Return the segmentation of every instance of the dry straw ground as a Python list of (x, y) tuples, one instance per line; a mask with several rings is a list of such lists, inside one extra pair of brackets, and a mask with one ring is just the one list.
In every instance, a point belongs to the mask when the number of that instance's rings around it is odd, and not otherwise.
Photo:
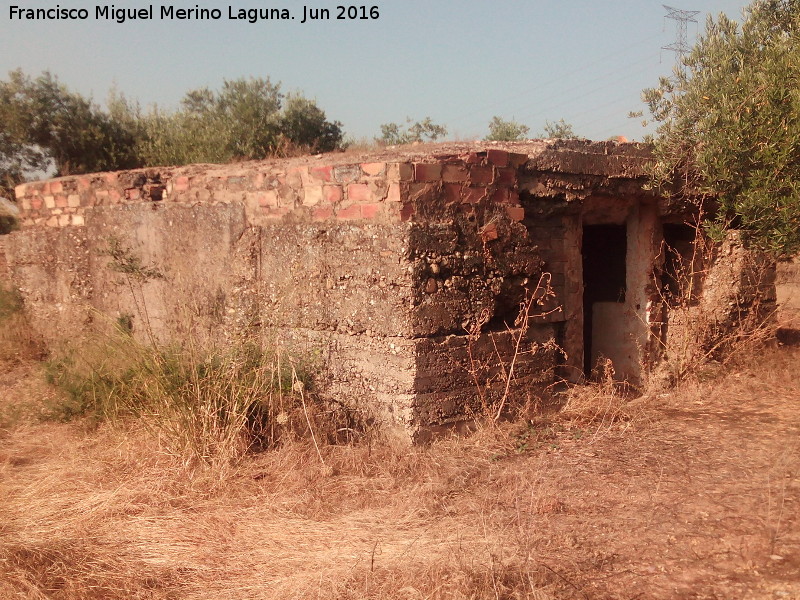
[(408, 448), (375, 443), (321, 447), (324, 466), (312, 443), (300, 440), (246, 459), (237, 471), (222, 478), (187, 469), (159, 451), (157, 440), (134, 424), (126, 428), (40, 422), (35, 415), (55, 392), (42, 383), (34, 343), (0, 356), (0, 598), (53, 599), (264, 599), (625, 598), (800, 598), (800, 350), (784, 348), (766, 350), (703, 381), (694, 380), (673, 391), (628, 402), (591, 391), (566, 414), (483, 429), (468, 438), (442, 440), (426, 447)]

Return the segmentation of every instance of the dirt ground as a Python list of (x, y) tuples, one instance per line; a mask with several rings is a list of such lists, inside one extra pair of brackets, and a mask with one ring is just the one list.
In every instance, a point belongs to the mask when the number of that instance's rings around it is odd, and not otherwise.
[[(184, 467), (158, 451), (157, 441), (134, 425), (125, 430), (79, 423), (43, 423), (27, 418), (7, 419), (0, 435), (0, 598), (429, 598), (800, 599), (800, 349), (778, 348), (753, 356), (747, 363), (623, 405), (611, 398), (606, 409), (488, 428), (468, 438), (444, 440), (423, 448), (398, 448), (374, 443), (322, 448), (323, 465), (313, 446), (301, 441), (248, 459), (238, 472), (221, 481)], [(50, 394), (34, 366), (7, 363), (0, 381), (0, 400), (5, 408), (31, 406), (31, 396)]]

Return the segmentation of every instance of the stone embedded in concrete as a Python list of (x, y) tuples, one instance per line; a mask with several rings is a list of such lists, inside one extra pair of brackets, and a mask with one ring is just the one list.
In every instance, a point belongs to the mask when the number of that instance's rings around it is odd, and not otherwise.
[(344, 166), (334, 167), (333, 172), (335, 181), (345, 184), (358, 181), (361, 175), (361, 169), (356, 165), (346, 165)]
[(190, 182), (190, 178), (187, 176), (180, 176), (176, 177), (173, 183), (173, 190), (177, 192), (181, 192), (186, 191), (189, 189)]
[(259, 206), (273, 208), (278, 206), (278, 200), (277, 193), (273, 190), (269, 190), (255, 193)]
[(408, 182), (414, 180), (414, 165), (406, 162), (398, 164), (398, 176), (400, 181)]

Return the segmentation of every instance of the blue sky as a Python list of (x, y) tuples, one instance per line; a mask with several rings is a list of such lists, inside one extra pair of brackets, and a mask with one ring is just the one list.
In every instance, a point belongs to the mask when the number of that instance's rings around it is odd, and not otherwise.
[[(494, 115), (525, 123), (534, 135), (542, 130), (546, 120), (566, 119), (579, 135), (600, 140), (617, 134), (639, 140), (645, 131), (628, 113), (645, 108), (639, 98), (640, 91), (671, 71), (675, 54), (660, 49), (676, 40), (676, 22), (663, 18), (666, 12), (659, 0), (388, 0), (372, 0), (380, 15), (377, 20), (301, 22), (304, 7), (330, 9), (333, 18), (339, 1), (242, 0), (174, 2), (175, 8), (221, 8), (221, 20), (168, 21), (157, 18), (161, 6), (170, 6), (170, 1), (117, 0), (115, 7), (139, 8), (154, 7), (155, 20), (120, 23), (95, 19), (95, 7), (105, 3), (80, 0), (3, 0), (0, 15), (0, 73), (19, 68), (32, 75), (48, 69), (64, 83), (102, 103), (112, 86), (142, 103), (174, 108), (186, 91), (202, 86), (217, 87), (226, 79), (255, 76), (282, 82), (283, 91), (300, 91), (317, 100), (330, 119), (339, 119), (350, 136), (357, 138), (377, 136), (382, 123), (427, 117), (447, 126), (453, 139), (474, 139), (486, 136), (488, 123)], [(9, 19), (11, 5), (27, 8), (88, 8), (91, 17), (84, 21), (29, 21)], [(688, 24), (689, 42), (702, 30), (706, 15), (723, 12), (738, 19), (747, 3), (740, 0), (693, 0), (676, 8), (700, 11), (697, 24)], [(252, 23), (228, 19), (228, 8), (287, 8), (296, 19)]]

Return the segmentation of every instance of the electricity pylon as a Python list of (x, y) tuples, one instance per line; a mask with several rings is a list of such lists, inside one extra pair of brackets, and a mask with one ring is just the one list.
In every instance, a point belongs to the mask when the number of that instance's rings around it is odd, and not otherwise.
[(665, 17), (676, 21), (676, 42), (662, 47), (662, 49), (672, 51), (676, 53), (676, 64), (682, 75), (685, 73), (685, 67), (683, 61), (683, 57), (691, 51), (688, 44), (687, 31), (687, 23), (692, 22), (697, 23), (695, 17), (702, 11), (689, 11), (677, 9), (666, 5), (661, 5), (668, 11)]

